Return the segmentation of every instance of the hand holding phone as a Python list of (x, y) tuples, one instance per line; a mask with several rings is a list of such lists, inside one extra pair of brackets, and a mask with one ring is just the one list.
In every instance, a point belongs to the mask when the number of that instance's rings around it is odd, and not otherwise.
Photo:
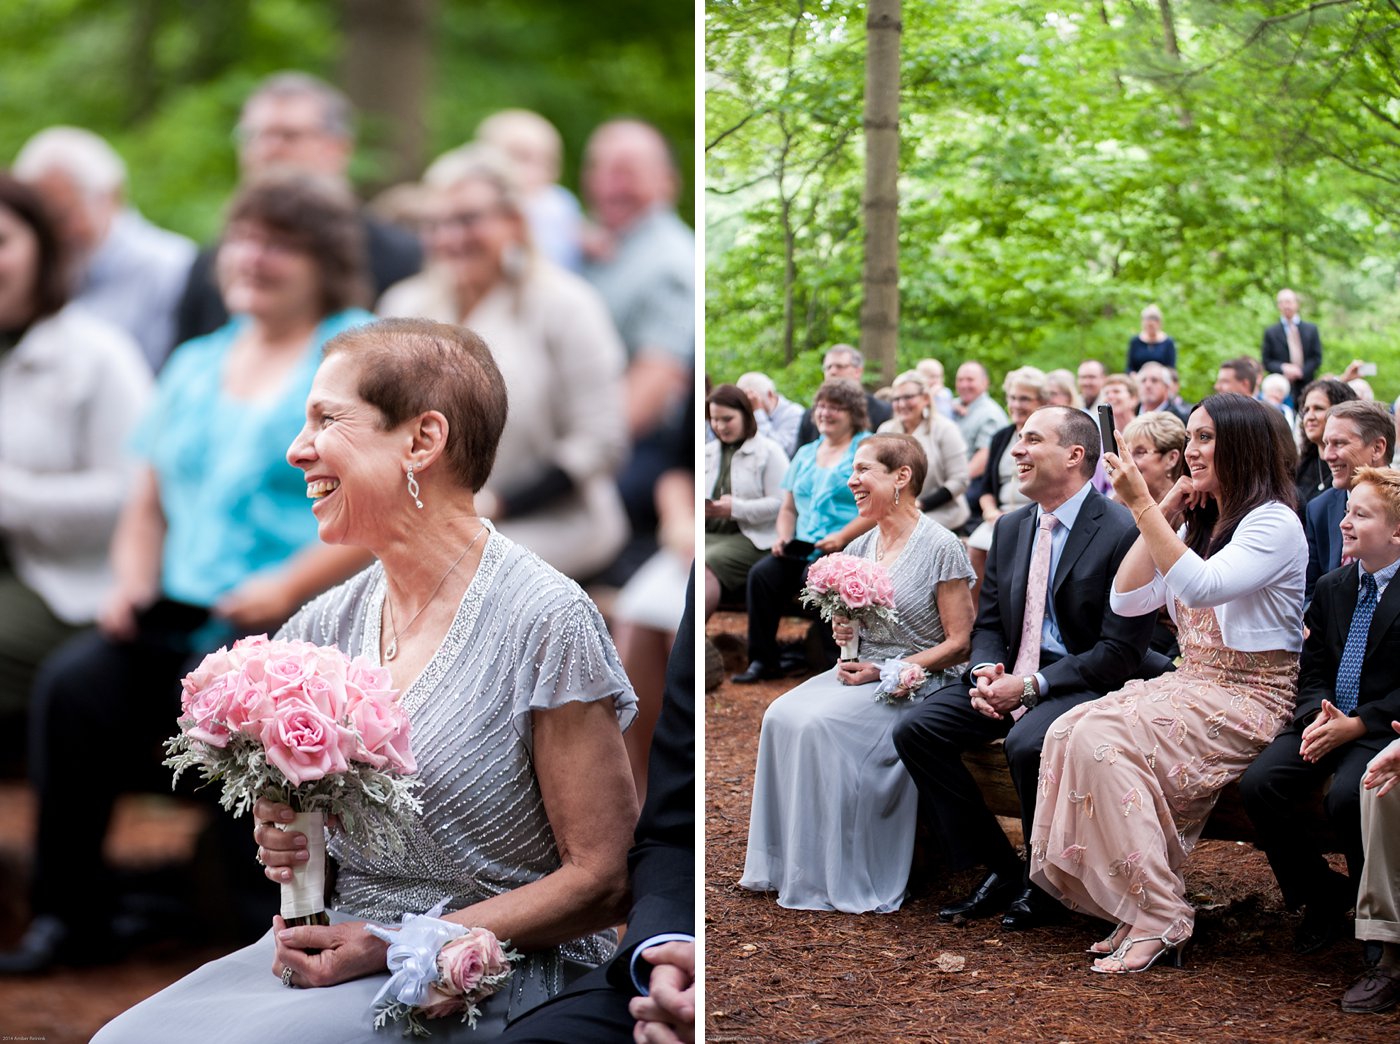
[(1115, 424), (1112, 405), (1105, 403), (1100, 403), (1097, 408), (1103, 452), (1112, 452), (1117, 453), (1118, 449), (1115, 437)]

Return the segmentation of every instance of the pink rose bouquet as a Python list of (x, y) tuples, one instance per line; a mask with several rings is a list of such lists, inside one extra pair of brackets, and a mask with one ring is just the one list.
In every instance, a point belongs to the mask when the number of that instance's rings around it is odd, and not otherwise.
[(477, 1003), (498, 992), (513, 974), (512, 963), (524, 957), (499, 940), (490, 930), (480, 927), (469, 928), (439, 917), (445, 906), (441, 902), (425, 915), (406, 915), (399, 930), (368, 924), (365, 930), (390, 943), (386, 958), (391, 976), (373, 1001), (374, 1027), (382, 1030), (390, 1021), (406, 1021), (405, 1035), (428, 1036), (423, 1020), (460, 1014), (473, 1029), (481, 1012)]
[(901, 660), (887, 660), (880, 666), (880, 679), (874, 694), (875, 701), (893, 704), (907, 702), (929, 681), (929, 675), (923, 668), (916, 664)]
[(860, 625), (872, 619), (894, 620), (894, 592), (888, 573), (880, 564), (851, 554), (837, 553), (820, 558), (809, 567), (805, 588), (801, 596), (803, 604), (817, 608), (823, 620), (831, 620), (835, 614), (850, 618), (857, 634), (841, 647), (841, 659), (846, 660), (856, 659)]
[(282, 915), (291, 923), (324, 923), (325, 817), (333, 813), (350, 836), (380, 847), (400, 845), (399, 823), (406, 814), (421, 811), (410, 776), (417, 771), (410, 745), (409, 724), (386, 670), (358, 657), (351, 660), (337, 649), (300, 641), (271, 641), (263, 635), (242, 639), (209, 655), (184, 680), (179, 732), (166, 743), (167, 764), (177, 781), (186, 770), (197, 769), (205, 781), (222, 783), (221, 806), (242, 816), (260, 796), (290, 804), (300, 813), (287, 828), (306, 833), (311, 858), (283, 888)]

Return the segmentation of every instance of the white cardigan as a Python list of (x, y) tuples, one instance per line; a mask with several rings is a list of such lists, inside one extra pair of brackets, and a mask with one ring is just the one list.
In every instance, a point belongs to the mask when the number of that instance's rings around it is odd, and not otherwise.
[[(776, 521), (783, 498), (782, 484), (789, 462), (780, 445), (769, 437), (758, 434), (743, 442), (735, 451), (730, 466), (731, 506), (732, 517), (743, 534), (759, 549), (768, 551), (776, 540)], [(722, 444), (716, 439), (705, 444), (705, 487), (708, 497), (712, 496), (718, 477)]]
[(1294, 510), (1274, 501), (1246, 514), (1227, 545), (1207, 560), (1188, 550), (1164, 576), (1158, 571), (1151, 583), (1130, 592), (1111, 591), (1110, 607), (1121, 615), (1138, 616), (1153, 612), (1165, 604), (1175, 621), (1177, 598), (1189, 608), (1214, 607), (1226, 647), (1243, 651), (1301, 651), (1304, 580), (1308, 555), (1303, 528)]
[(126, 443), (150, 398), (152, 382), (149, 366), (134, 341), (124, 332), (71, 304), (55, 315), (35, 323), (11, 351), (0, 358), (0, 530), (18, 577), (45, 601), (55, 616), (73, 625), (93, 621), (109, 586), (108, 544), (137, 465)]

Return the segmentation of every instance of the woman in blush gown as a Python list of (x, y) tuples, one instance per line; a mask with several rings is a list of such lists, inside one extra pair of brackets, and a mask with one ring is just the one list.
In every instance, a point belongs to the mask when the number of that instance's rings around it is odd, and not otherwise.
[[(745, 867), (740, 886), (757, 891), (776, 891), (780, 906), (796, 909), (893, 912), (904, 898), (913, 851), (918, 791), (895, 751), (892, 738), (895, 727), (915, 701), (962, 676), (974, 614), (969, 590), (973, 574), (962, 544), (947, 530), (920, 512), (917, 501), (926, 465), (923, 450), (911, 435), (888, 434), (869, 437), (856, 452), (849, 484), (862, 517), (875, 520), (877, 528), (852, 541), (845, 553), (877, 561), (887, 569), (895, 592), (896, 621), (868, 621), (861, 626), (858, 661), (843, 662), (779, 697), (766, 711), (760, 736)], [(910, 698), (891, 705), (874, 700), (882, 661), (899, 658), (923, 667), (929, 678)], [(838, 623), (837, 641), (850, 637)]]
[(1142, 534), (1119, 567), (1110, 602), (1120, 615), (1143, 615), (1167, 604), (1178, 626), (1183, 658), (1178, 670), (1122, 689), (1069, 711), (1054, 724), (1045, 742), (1031, 843), (1031, 880), (1071, 907), (1119, 924), (1111, 935), (1093, 948), (1095, 972), (1143, 972), (1165, 954), (1178, 961), (1195, 923), (1181, 869), (1223, 787), (1239, 776), (1292, 718), (1301, 645), (1305, 541), (1293, 504), (1294, 447), (1281, 414), (1262, 403), (1234, 393), (1210, 396), (1190, 416), (1185, 457), (1189, 470), (1159, 503), (1154, 501), (1119, 432), (1120, 454), (1105, 455), (1115, 491), (1133, 513)]

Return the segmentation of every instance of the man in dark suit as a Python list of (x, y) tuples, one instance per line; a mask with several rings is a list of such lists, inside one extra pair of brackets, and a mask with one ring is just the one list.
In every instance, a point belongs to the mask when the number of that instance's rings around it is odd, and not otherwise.
[[(971, 669), (964, 682), (940, 689), (911, 711), (894, 733), (895, 748), (919, 786), (921, 802), (954, 870), (981, 864), (990, 872), (970, 897), (939, 910), (939, 920), (958, 921), (1006, 911), (1002, 925), (1015, 929), (1030, 927), (1057, 916), (1061, 906), (1028, 883), (1022, 862), (984, 802), (976, 783), (960, 759), (963, 751), (1001, 737), (1021, 805), (1025, 838), (1031, 835), (1042, 742), (1053, 721), (1068, 709), (1117, 689), (1141, 671), (1156, 616), (1122, 617), (1108, 609), (1110, 587), (1119, 564), (1138, 535), (1129, 511), (1096, 492), (1090, 483), (1101, 451), (1097, 424), (1080, 410), (1052, 405), (1033, 412), (1012, 449), (1021, 489), (1034, 503), (1001, 517), (995, 524), (971, 644)], [(1037, 605), (1031, 574), (1045, 577)], [(1168, 665), (1160, 654), (1152, 654), (1157, 673)]]
[(1310, 501), (1305, 512), (1305, 530), (1309, 552), (1305, 596), (1310, 601), (1319, 577), (1342, 565), (1342, 539), (1339, 527), (1347, 507), (1347, 494), (1357, 468), (1386, 466), (1392, 459), (1395, 442), (1395, 430), (1392, 417), (1381, 405), (1371, 402), (1356, 400), (1338, 404), (1328, 411), (1320, 455), (1332, 470), (1333, 487)]
[(1322, 362), (1322, 346), (1316, 325), (1300, 320), (1297, 296), (1293, 290), (1284, 288), (1278, 292), (1276, 300), (1281, 320), (1269, 326), (1264, 331), (1261, 349), (1262, 360), (1265, 371), (1283, 374), (1291, 382), (1294, 404), (1300, 408), (1303, 387), (1312, 380)]
[[(1344, 553), (1355, 561), (1320, 578), (1305, 619), (1308, 632), (1303, 651), (1295, 720), (1252, 764), (1240, 780), (1241, 794), (1289, 909), (1306, 908), (1295, 938), (1298, 953), (1313, 953), (1348, 930), (1345, 914), (1355, 901), (1363, 860), (1359, 785), (1369, 761), (1395, 738), (1390, 725), (1400, 714), (1400, 583), (1392, 582), (1400, 565), (1400, 472), (1387, 468), (1362, 468), (1356, 475), (1341, 532)], [(1346, 857), (1349, 880), (1328, 868), (1315, 824), (1298, 815), (1331, 777), (1323, 805), (1326, 817)]]
[[(864, 360), (862, 353), (850, 345), (838, 344), (829, 348), (823, 359), (824, 379), (843, 378), (853, 380), (863, 388)], [(892, 406), (866, 391), (867, 414), (869, 419), (869, 430), (874, 431), (893, 416)], [(810, 408), (803, 414), (798, 430), (796, 447), (818, 440), (819, 435)]]
[(514, 1022), (499, 1039), (505, 1044), (572, 1044), (583, 1041), (620, 1041), (634, 1039), (634, 1029), (643, 1024), (649, 1041), (693, 1041), (695, 1017), (694, 874), (694, 626), (693, 571), (684, 612), (668, 662), (663, 708), (654, 733), (649, 765), (647, 795), (628, 860), (633, 900), (622, 948), (605, 964), (580, 979), (560, 995)]

